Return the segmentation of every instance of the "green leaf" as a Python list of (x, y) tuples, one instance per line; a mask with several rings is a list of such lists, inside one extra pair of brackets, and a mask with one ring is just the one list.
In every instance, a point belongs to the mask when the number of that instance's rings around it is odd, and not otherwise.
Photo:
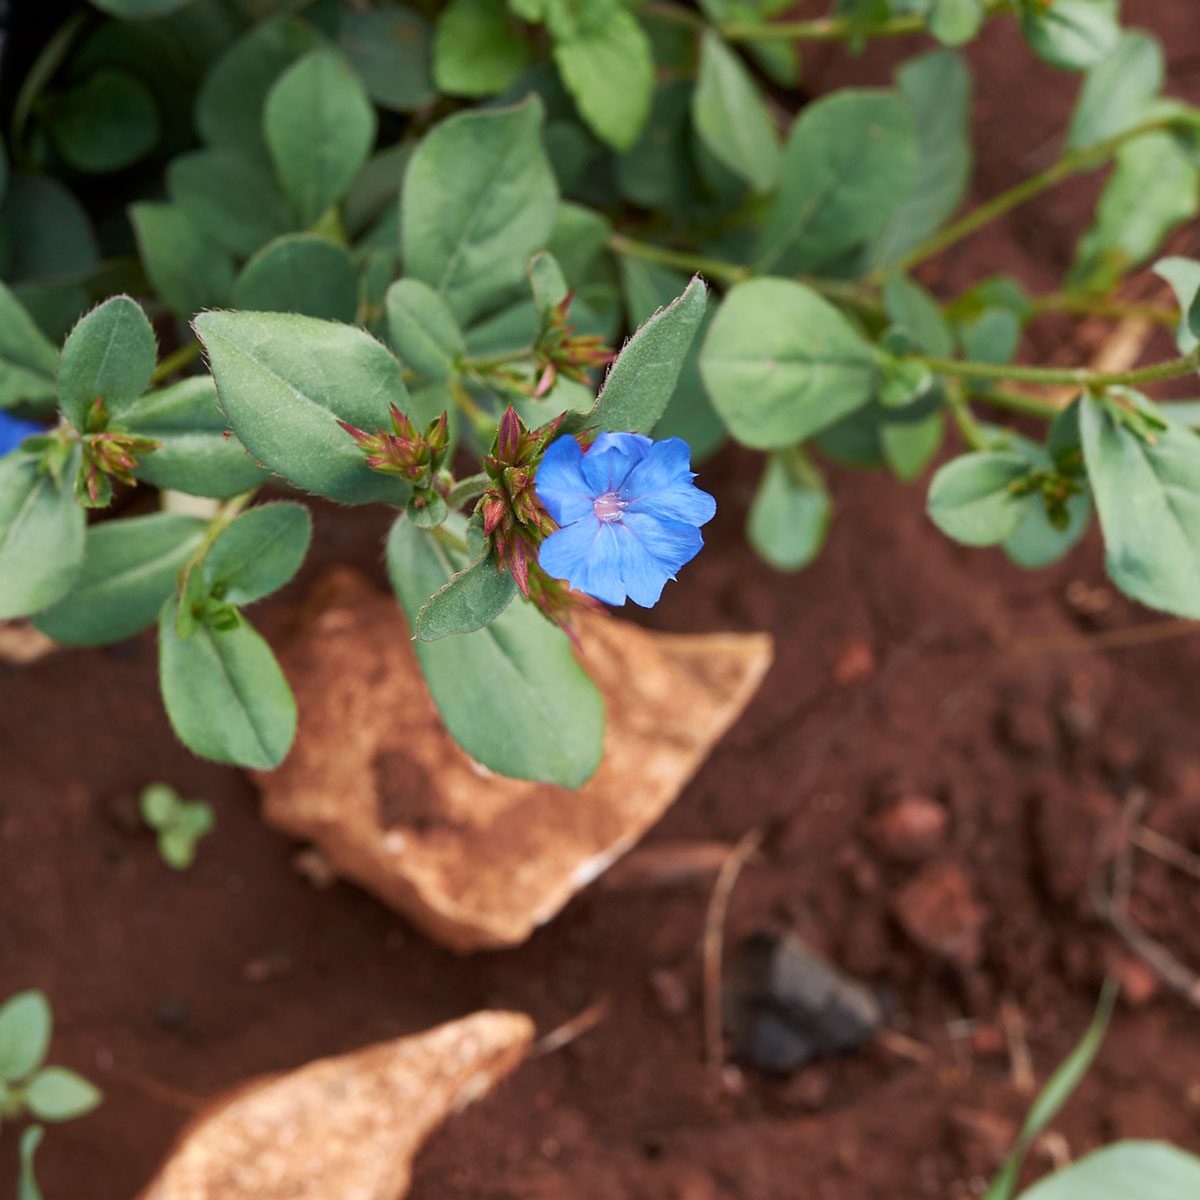
[(74, 587), (61, 601), (33, 618), (37, 629), (63, 645), (101, 645), (121, 641), (152, 625), (165, 600), (174, 592), (180, 571), (202, 543), (206, 527), (205, 520), (183, 515), (162, 513), (105, 522), (91, 527), (87, 532), (82, 570)]
[(153, 329), (141, 307), (128, 296), (115, 296), (95, 307), (77, 323), (64, 344), (58, 369), (59, 402), (64, 415), (80, 431), (87, 432), (89, 415), (95, 400), (100, 400), (109, 416), (119, 415), (142, 396), (149, 384), (157, 361), (157, 344)]
[(159, 783), (147, 785), (142, 791), (139, 798), (139, 810), (143, 820), (151, 829), (160, 830), (169, 827), (176, 819), (182, 802), (177, 792), (168, 785)]
[(176, 632), (176, 600), (166, 603), (159, 620), (160, 683), (166, 709), (177, 736), (196, 754), (216, 761), (261, 770), (275, 769), (286, 756), (295, 735), (297, 717), (294, 697), (269, 646), (244, 619), (233, 628), (219, 631), (200, 624), (186, 640)]
[(50, 1004), (42, 991), (28, 990), (13, 996), (0, 1007), (0, 1080), (14, 1083), (23, 1080), (39, 1067), (44, 1059), (51, 1039), (53, 1020)]
[(1016, 564), (1027, 569), (1041, 569), (1060, 559), (1076, 545), (1087, 530), (1091, 520), (1092, 506), (1090, 494), (1084, 491), (1070, 497), (1065, 504), (1069, 523), (1061, 530), (1051, 523), (1041, 498), (1035, 495), (1027, 498), (1019, 526), (1003, 543), (1004, 552)]
[(0, 458), (0, 620), (26, 616), (48, 607), (69, 592), (80, 572), (84, 549), (85, 514), (74, 500), (70, 487), (79, 453), (63, 474), (64, 482), (61, 486), (29, 456), (19, 452)]
[(130, 206), (129, 214), (137, 239), (139, 252), (148, 277), (161, 298), (181, 317), (186, 318), (206, 307), (228, 303), (233, 285), (233, 264), (227, 255), (204, 237), (179, 207), (167, 204), (140, 203)]
[(880, 422), (878, 432), (879, 444), (884, 460), (895, 476), (905, 482), (910, 482), (922, 474), (942, 446), (945, 430), (945, 414), (941, 406), (941, 395), (936, 393), (932, 398), (939, 406), (928, 412), (923, 412), (924, 400), (911, 405), (901, 414), (889, 414), (889, 418)]
[(403, 279), (392, 284), (385, 297), (389, 340), (399, 357), (419, 375), (428, 380), (448, 380), (457, 373), (457, 365), (467, 349), (462, 331), (444, 299), (427, 284), (415, 279)]
[(816, 270), (882, 232), (894, 214), (897, 198), (908, 195), (917, 179), (917, 137), (908, 107), (893, 93), (847, 89), (807, 105), (794, 124), (784, 152), (780, 187), (763, 228), (756, 263), (757, 271), (780, 273)]
[(31, 1113), (38, 1119), (57, 1122), (78, 1118), (95, 1109), (102, 1101), (102, 1094), (94, 1085), (73, 1071), (61, 1067), (51, 1066), (41, 1070), (32, 1079), (25, 1092), (26, 1103)]
[(265, 156), (267, 149), (263, 128), (263, 110), (267, 96), (276, 80), (285, 70), (304, 55), (327, 43), (314, 27), (297, 17), (280, 16), (255, 26), (231, 46), (206, 74), (197, 96), (195, 117), (197, 130), (210, 145), (233, 147), (253, 159)]
[(695, 276), (680, 296), (641, 325), (625, 345), (610, 369), (591, 413), (589, 422), (604, 430), (649, 433), (663, 414), (674, 392), (690, 348), (703, 319), (707, 302), (707, 288), (700, 276)]
[(182, 7), (191, 0), (91, 0), (97, 7), (114, 16), (131, 20), (142, 20), (165, 15)]
[(230, 253), (243, 258), (249, 256), (274, 238), (291, 230), (294, 223), (279, 186), (266, 163), (228, 146), (185, 154), (173, 159), (167, 168), (167, 185), (172, 199), (201, 234)]
[(350, 323), (354, 321), (358, 306), (358, 275), (345, 248), (314, 234), (292, 234), (273, 240), (249, 260), (234, 283), (233, 302), (236, 308), (257, 311), (298, 313), (306, 316)]
[(757, 553), (769, 564), (783, 571), (799, 570), (814, 561), (824, 544), (832, 513), (832, 500), (819, 472), (799, 447), (769, 456), (748, 516), (747, 536)]
[(1102, 990), (1095, 1015), (1082, 1039), (1055, 1071), (1034, 1101), (1018, 1136), (1016, 1146), (984, 1195), (983, 1200), (1009, 1200), (1014, 1194), (1024, 1157), (1030, 1147), (1067, 1101), (1087, 1074), (1103, 1042), (1119, 988), (1108, 980)]
[(110, 424), (111, 430), (147, 436), (159, 442), (158, 449), (141, 459), (135, 473), (138, 479), (158, 487), (222, 499), (237, 495), (265, 481), (269, 474), (256, 464), (243, 445), (230, 433), (229, 423), (217, 402), (216, 386), (209, 376), (194, 376), (147, 394)]
[(295, 502), (275, 502), (257, 506), (239, 515), (217, 538), (204, 558), (203, 567), (211, 595), (222, 602), (241, 607), (254, 602), (278, 590), (291, 580), (303, 563), (311, 541), (312, 521), (307, 507)]
[(948, 46), (960, 46), (974, 39), (983, 23), (985, 15), (983, 0), (933, 0), (929, 18), (929, 30), (938, 41)]
[(1021, 1194), (1021, 1200), (1135, 1200), (1181, 1200), (1200, 1195), (1200, 1158), (1163, 1142), (1126, 1140), (1090, 1153), (1078, 1161), (1056, 1171)]
[(490, 545), (485, 545), (480, 555), (460, 570), (431, 596), (418, 613), (414, 623), (415, 637), (422, 641), (432, 642), (451, 635), (466, 634), (483, 628), (501, 615), (516, 595), (517, 585), (510, 572), (498, 570)]
[(892, 262), (941, 227), (955, 213), (966, 193), (972, 166), (971, 128), (972, 80), (962, 56), (952, 50), (940, 50), (914, 58), (898, 70), (896, 77), (900, 95), (912, 117), (917, 136), (917, 165), (915, 180), (905, 198), (897, 202), (883, 230), (868, 249), (868, 264), (876, 266)]
[[(603, 744), (603, 707), (600, 696), (572, 654), (569, 639), (525, 602), (511, 604), (499, 618), (478, 631), (433, 642), (417, 641), (414, 645), (429, 689), (449, 732), (469, 755), (500, 774), (578, 788), (592, 775), (600, 761)], [(463, 561), (402, 517), (394, 524), (387, 545), (388, 568), (393, 587), (412, 624), (430, 596), (449, 580)]]
[(1200, 310), (1196, 300), (1200, 293), (1200, 262), (1178, 257), (1169, 257), (1159, 260), (1154, 267), (1154, 272), (1171, 285), (1183, 315), (1176, 334), (1176, 341), (1181, 354), (1189, 354), (1200, 345)]
[(569, 38), (554, 37), (554, 58), (565, 86), (574, 99), (581, 115), (596, 135), (617, 150), (627, 150), (637, 140), (649, 112), (655, 81), (652, 49), (648, 37), (635, 17), (624, 8), (616, 8), (606, 19), (599, 21), (580, 20)]
[(17, 172), (11, 177), (0, 220), (0, 226), (8, 236), (11, 259), (5, 275), (13, 283), (44, 279), (74, 280), (94, 268), (100, 259), (95, 236), (86, 212), (75, 197), (62, 185), (48, 177)]
[(877, 379), (876, 352), (835, 308), (804, 284), (778, 279), (759, 279), (737, 284), (728, 294), (712, 322), (700, 355), (701, 374), (715, 407), (732, 435), (743, 444), (762, 449), (780, 449), (799, 443), (870, 401)]
[(434, 44), (434, 76), (439, 90), (452, 95), (480, 97), (493, 95), (508, 88), (528, 66), (531, 56), (531, 46), (515, 29), (505, 7), (504, 0), (452, 0), (439, 17)]
[(1081, 149), (1117, 135), (1135, 126), (1147, 117), (1151, 104), (1161, 91), (1165, 76), (1165, 64), (1161, 45), (1153, 35), (1138, 31), (1123, 32), (1113, 52), (1089, 70), (1071, 118), (1067, 140), (1068, 149)]
[(359, 173), (346, 196), (343, 206), (343, 219), (347, 232), (353, 237), (357, 237), (381, 221), (392, 224), (396, 227), (389, 230), (386, 249), (392, 249), (398, 240), (399, 198), (402, 183), (413, 148), (409, 141), (400, 141), (374, 154)]
[(369, 96), (382, 108), (401, 113), (414, 112), (433, 97), (434, 90), (430, 72), (430, 32), (428, 23), (418, 14), (407, 8), (364, 9), (348, 8), (341, 13), (340, 45), (363, 83)]
[(406, 503), (410, 489), (403, 481), (371, 470), (356, 442), (338, 424), (339, 419), (369, 432), (388, 427), (390, 403), (408, 412), (410, 402), (399, 363), (382, 345), (360, 329), (292, 314), (209, 312), (198, 315), (194, 327), (206, 349), (222, 405), (239, 439), (257, 459), (305, 490), (350, 504), (377, 502)]
[(938, 303), (927, 289), (907, 276), (900, 274), (890, 274), (884, 283), (883, 298), (888, 317), (908, 333), (916, 346), (926, 353), (938, 357), (952, 357), (955, 351), (954, 335)]
[(42, 1193), (35, 1178), (34, 1157), (44, 1135), (43, 1126), (31, 1125), (22, 1132), (20, 1142), (20, 1171), (17, 1200), (43, 1200)]
[(1037, 55), (1051, 65), (1069, 70), (1082, 70), (1101, 62), (1113, 52), (1120, 37), (1119, 0), (1030, 0), (1022, 0), (1021, 25), (1026, 40)]
[[(1167, 421), (1152, 443), (1132, 431), (1109, 404), (1088, 400), (1081, 406), (1080, 423), (1085, 462), (1105, 539), (1107, 573), (1122, 591), (1152, 608), (1194, 618), (1200, 617), (1200, 437), (1190, 430)], [(1137, 411), (1161, 415), (1144, 397), (1125, 396)]]
[(757, 84), (738, 56), (710, 29), (703, 36), (698, 80), (692, 98), (692, 115), (697, 132), (717, 159), (759, 192), (769, 192), (779, 180), (781, 155), (777, 129)]
[(570, 290), (561, 268), (553, 255), (547, 252), (539, 252), (531, 261), (529, 272), (535, 306), (541, 315), (559, 305), (568, 297)]
[(46, 400), (56, 396), (57, 351), (37, 326), (10, 289), (0, 282), (0, 410), (22, 403)]
[(270, 155), (293, 213), (302, 226), (309, 227), (344, 196), (369, 154), (375, 138), (376, 114), (359, 80), (345, 60), (331, 51), (319, 50), (309, 54), (289, 68), (271, 88), (265, 103), (264, 126)]
[(60, 153), (77, 170), (92, 173), (110, 173), (126, 168), (145, 156), (156, 146), (160, 135), (160, 116), (157, 101), (144, 82), (123, 71), (102, 68), (52, 102), (49, 112), (49, 131)]
[(1022, 499), (1010, 487), (1030, 474), (1031, 467), (1026, 459), (1014, 453), (988, 451), (966, 454), (948, 462), (936, 473), (930, 487), (928, 502), (928, 514), (940, 530), (955, 541), (972, 546), (989, 546), (1003, 541), (1014, 533), (1021, 520), (1023, 511)]
[(531, 255), (545, 246), (554, 224), (558, 190), (541, 142), (543, 106), (535, 96), (514, 108), (460, 113), (441, 122), (425, 137), (411, 159), (404, 186), (401, 217), (403, 255), (407, 274), (430, 285), (443, 296), (458, 320), (464, 324), (490, 308), (522, 282)]

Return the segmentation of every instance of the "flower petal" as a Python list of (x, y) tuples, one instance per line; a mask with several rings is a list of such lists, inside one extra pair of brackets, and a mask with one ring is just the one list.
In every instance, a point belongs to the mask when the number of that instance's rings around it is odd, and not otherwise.
[(654, 444), (651, 438), (644, 435), (624, 432), (611, 432), (605, 431), (600, 434), (593, 443), (589, 451), (602, 451), (616, 447), (629, 457), (636, 461), (645, 457)]
[(698, 488), (690, 482), (677, 482), (664, 489), (649, 493), (629, 502), (626, 514), (643, 514), (664, 519), (682, 522), (695, 526), (703, 525), (713, 518), (716, 511), (716, 501), (710, 494)]
[(535, 487), (538, 497), (556, 522), (562, 526), (569, 525), (592, 512), (593, 499), (582, 471), (584, 454), (574, 437), (564, 435), (555, 440), (546, 451), (536, 476)]
[(590, 492), (593, 498), (608, 492), (620, 490), (630, 472), (635, 466), (637, 461), (618, 446), (609, 446), (598, 449), (595, 444), (583, 457), (582, 471)]
[(624, 605), (626, 595), (620, 568), (620, 555), (613, 528), (593, 517), (583, 519), (554, 533), (541, 545), (539, 561), (544, 570), (554, 578), (566, 580), (570, 586), (609, 604)]
[(630, 529), (621, 522), (614, 526), (620, 551), (622, 582), (631, 600), (643, 607), (650, 608), (658, 602), (667, 581), (673, 577), (673, 572), (665, 569), (661, 562), (648, 551), (644, 543), (638, 539)]
[(661, 518), (644, 513), (634, 513), (626, 511), (622, 523), (650, 555), (671, 577), (686, 563), (696, 556), (703, 545), (703, 537), (695, 526), (682, 522)]
[(641, 459), (625, 481), (627, 499), (634, 500), (682, 482), (690, 482), (694, 475), (690, 468), (690, 448), (682, 439), (674, 437), (653, 444), (647, 454)]

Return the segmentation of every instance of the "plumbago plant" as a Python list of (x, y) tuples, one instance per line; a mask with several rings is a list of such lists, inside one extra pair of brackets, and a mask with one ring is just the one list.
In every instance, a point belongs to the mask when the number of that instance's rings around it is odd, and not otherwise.
[[(264, 770), (279, 765), (294, 738), (296, 705), (278, 664), (244, 610), (289, 582), (307, 554), (313, 522), (299, 495), (395, 509), (385, 557), (428, 687), (451, 733), (473, 757), (502, 774), (578, 786), (596, 769), (603, 741), (603, 706), (570, 642), (575, 612), (601, 603), (650, 605), (699, 549), (715, 503), (694, 485), (693, 467), (730, 439), (764, 454), (746, 533), (769, 564), (794, 571), (814, 560), (831, 522), (824, 459), (919, 479), (952, 442), (928, 489), (929, 516), (951, 538), (1039, 567), (1068, 551), (1098, 511), (1113, 582), (1151, 607), (1200, 618), (1200, 447), (1197, 406), (1153, 403), (1144, 388), (1194, 371), (1200, 355), (1200, 264), (1177, 256), (1157, 263), (1179, 306), (1126, 302), (1119, 287), (1200, 210), (1200, 112), (1163, 94), (1163, 52), (1150, 34), (1121, 28), (1118, 0), (841, 0), (823, 14), (794, 18), (783, 0), (460, 0), (342, 6), (329, 0), (100, 0), (57, 32), (31, 67), (12, 111), (0, 221), (0, 406), (11, 451), (0, 459), (0, 618), (24, 617), (66, 646), (111, 643), (157, 623), (162, 695), (175, 731), (199, 755)], [(1033, 57), (1082, 77), (1059, 155), (1044, 171), (961, 213), (973, 162), (970, 71), (956, 47), (1016, 20)], [(986, 277), (959, 295), (935, 295), (913, 276), (921, 264), (1047, 188), (1102, 167), (1111, 172), (1061, 290), (1033, 296), (1011, 277)], [(1146, 318), (1178, 328), (1179, 358), (1119, 373), (1014, 363), (1024, 327), (1047, 313)], [(804, 103), (794, 89), (805, 43), (915, 37), (892, 88), (847, 89)], [(209, 498), (203, 514), (179, 509), (174, 493)]]

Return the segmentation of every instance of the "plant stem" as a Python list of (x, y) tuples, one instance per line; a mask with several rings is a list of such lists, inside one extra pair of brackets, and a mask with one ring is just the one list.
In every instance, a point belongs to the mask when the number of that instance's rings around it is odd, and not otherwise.
[(151, 383), (160, 383), (181, 371), (191, 363), (201, 352), (200, 342), (191, 342), (177, 349), (163, 358), (156, 366), (151, 376)]
[(1052, 420), (1060, 414), (1061, 409), (1056, 405), (1019, 392), (996, 389), (972, 393), (972, 398), (982, 403), (989, 404), (1015, 412), (1043, 419)]
[(946, 393), (953, 418), (968, 448), (978, 451), (989, 448), (989, 441), (971, 409), (966, 392), (960, 383), (956, 382), (946, 388)]
[(203, 541), (189, 564), (189, 568), (202, 561), (217, 538), (251, 502), (260, 488), (256, 486), (224, 502), (208, 524)]
[(1032, 298), (1034, 315), (1065, 313), (1076, 316), (1090, 316), (1118, 319), (1134, 318), (1147, 320), (1155, 324), (1170, 328), (1176, 327), (1181, 319), (1181, 312), (1176, 308), (1145, 303), (1123, 301), (1119, 299), (1101, 296), (1055, 292)]
[(896, 262), (877, 269), (867, 277), (869, 282), (879, 284), (888, 271), (906, 270), (946, 249), (997, 218), (1072, 175), (1098, 168), (1122, 146), (1132, 140), (1169, 127), (1171, 119), (1160, 117), (1143, 123), (1090, 146), (1066, 153), (1047, 169), (1023, 181), (969, 212), (916, 246)]
[(679, 251), (640, 241), (619, 233), (614, 233), (609, 237), (608, 247), (615, 253), (675, 268), (688, 273), (699, 273), (712, 279), (728, 283), (736, 283), (751, 278), (754, 272), (748, 267), (686, 251)]
[[(826, 42), (862, 38), (888, 38), (927, 32), (928, 20), (927, 15), (912, 13), (893, 16), (882, 21), (871, 23), (849, 17), (830, 17), (776, 22), (730, 21), (719, 23), (718, 30), (728, 41), (759, 41), (772, 39)], [(991, 17), (1011, 7), (1010, 0), (985, 0), (984, 17)]]
[(518, 362), (524, 362), (530, 360), (533, 354), (533, 347), (525, 347), (519, 350), (499, 352), (494, 354), (474, 357), (467, 357), (462, 360), (462, 370), (479, 373)]
[(1123, 385), (1133, 386), (1161, 381), (1189, 374), (1200, 366), (1200, 348), (1187, 355), (1144, 367), (1121, 372), (1105, 372), (1082, 368), (1039, 367), (964, 361), (920, 355), (910, 356), (914, 360), (920, 362), (936, 373), (963, 379), (1003, 380), (1047, 386), (1078, 386), (1082, 388), (1102, 388)]
[[(685, 251), (679, 251), (640, 241), (620, 233), (615, 233), (609, 237), (609, 248), (615, 253), (675, 268), (688, 273), (698, 273), (714, 280), (729, 283), (738, 283), (754, 277), (755, 273), (750, 267)], [(883, 311), (872, 290), (852, 281), (798, 276), (797, 280), (830, 299), (842, 304), (877, 314)]]

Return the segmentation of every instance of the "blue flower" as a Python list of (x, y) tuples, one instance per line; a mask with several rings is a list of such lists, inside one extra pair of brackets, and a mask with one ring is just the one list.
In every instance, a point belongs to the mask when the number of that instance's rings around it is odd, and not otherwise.
[(25, 438), (46, 432), (43, 426), (32, 422), (20, 419), (4, 411), (0, 411), (0, 457), (4, 456), (17, 448)]
[(627, 597), (645, 608), (657, 603), (667, 580), (698, 553), (704, 543), (698, 527), (712, 519), (717, 506), (713, 497), (694, 486), (688, 444), (676, 437), (657, 442), (639, 434), (605, 432), (584, 454), (574, 437), (561, 436), (547, 449), (534, 483), (538, 497), (560, 528), (541, 545), (538, 562), (551, 577), (566, 580), (572, 587), (612, 605), (623, 605)]

